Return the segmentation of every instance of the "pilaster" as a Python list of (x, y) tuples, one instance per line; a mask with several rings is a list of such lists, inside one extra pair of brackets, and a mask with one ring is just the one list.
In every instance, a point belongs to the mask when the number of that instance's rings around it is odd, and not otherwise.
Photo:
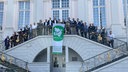
[(111, 0), (111, 18), (112, 16), (111, 20), (112, 18), (111, 25), (111, 29), (117, 38), (118, 37), (125, 37), (126, 36), (126, 32), (124, 28), (125, 27), (124, 24), (124, 18), (123, 9), (123, 5), (122, 0)]

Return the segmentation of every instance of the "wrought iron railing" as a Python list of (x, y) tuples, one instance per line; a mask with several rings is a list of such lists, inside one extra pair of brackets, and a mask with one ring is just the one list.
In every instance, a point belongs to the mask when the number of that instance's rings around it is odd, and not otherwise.
[[(82, 71), (90, 71), (102, 66), (103, 65), (107, 64), (113, 61), (117, 60), (122, 57), (126, 55), (127, 55), (127, 51), (128, 51), (126, 42), (124, 42), (115, 38), (114, 41), (114, 48), (111, 49), (107, 51), (95, 56), (83, 61), (82, 64), (81, 69), (86, 69)], [(4, 55), (5, 61), (6, 61), (18, 66), (24, 69), (26, 69), (27, 65), (27, 62), (24, 61), (16, 58), (12, 56), (6, 54), (2, 52), (0, 52), (0, 57), (1, 59)], [(5, 50), (4, 42), (1, 42), (0, 45), (0, 49), (1, 51)], [(41, 34), (44, 35), (48, 35), (48, 30), (45, 34)], [(65, 34), (68, 35), (77, 35), (75, 34)], [(38, 32), (35, 36), (38, 36), (40, 35), (36, 35), (38, 34)], [(51, 34), (50, 32), (49, 34)]]
[(116, 38), (114, 38), (114, 48), (118, 48), (120, 46), (124, 44), (125, 44), (127, 43), (123, 41)]
[(0, 51), (0, 62), (1, 64), (6, 66), (7, 68), (9, 65), (9, 68), (17, 70), (19, 67), (20, 70), (27, 71), (28, 69), (28, 63), (20, 59), (19, 59), (7, 54)]
[[(125, 42), (115, 38), (114, 41), (114, 47), (112, 48), (116, 48), (116, 47), (121, 45)], [(3, 40), (1, 43), (0, 41), (0, 51), (4, 51), (5, 49), (5, 45)], [(105, 44), (102, 45), (110, 46), (107, 44), (109, 44), (107, 40), (106, 39)], [(72, 34), (65, 34), (67, 35), (71, 35)], [(74, 34), (72, 35), (77, 35), (78, 34)], [(35, 35), (38, 36), (40, 35)], [(81, 36), (80, 34), (79, 36)], [(91, 40), (90, 38), (89, 40)], [(96, 40), (95, 42), (97, 42)], [(102, 44), (101, 42), (100, 44)], [(87, 39), (88, 39), (88, 38), (87, 37)], [(29, 40), (29, 39), (28, 38), (28, 40)], [(9, 48), (10, 48), (10, 47), (9, 46)]]
[[(128, 49), (127, 44), (128, 43), (121, 41), (121, 43), (119, 42), (120, 43), (116, 42), (115, 43), (116, 46), (112, 49), (109, 50), (97, 55), (83, 61), (82, 64), (81, 68), (79, 69), (83, 72), (90, 72), (94, 70), (109, 64), (123, 58), (127, 56), (128, 56), (128, 51), (127, 47)], [(120, 40), (114, 39), (118, 41)]]
[(0, 51), (4, 51), (5, 49), (4, 41), (1, 41), (0, 44)]
[[(42, 35), (51, 35), (52, 33), (51, 34), (52, 31), (48, 29), (50, 28), (46, 27), (45, 28), (39, 29), (38, 28), (33, 30), (32, 31), (27, 33), (28, 35), (27, 34), (28, 38), (27, 36), (28, 39), (26, 40), (29, 40), (37, 36)], [(76, 33), (78, 32), (74, 31), (72, 33), (71, 29), (70, 32), (67, 32), (66, 28), (65, 31), (65, 35), (77, 35), (82, 36), (80, 32)], [(114, 40), (114, 48), (115, 48), (123, 43), (121, 40), (115, 39)], [(99, 43), (109, 46), (108, 44), (109, 44), (107, 40), (107, 36), (105, 35), (104, 39), (102, 41), (104, 42), (100, 42)], [(0, 51), (4, 51), (5, 49), (4, 41), (0, 42)], [(17, 45), (23, 43), (21, 42), (25, 42), (23, 41), (18, 43), (17, 44)], [(13, 47), (14, 45), (11, 46), (10, 44), (9, 48)], [(97, 36), (96, 34), (97, 38), (99, 37), (97, 35), (99, 34), (97, 33), (96, 32)], [(98, 40), (99, 39), (95, 40), (94, 41), (98, 42)], [(89, 40), (88, 34), (86, 38), (88, 38)], [(22, 35), (25, 36), (27, 35)], [(28, 29), (28, 31), (29, 31), (29, 30)], [(92, 35), (91, 34), (91, 36), (92, 36)], [(23, 39), (22, 38), (22, 40), (23, 40)], [(91, 39), (90, 38), (90, 40), (91, 40)], [(20, 40), (19, 39), (19, 41), (20, 41)], [(11, 45), (11, 42), (10, 43)]]

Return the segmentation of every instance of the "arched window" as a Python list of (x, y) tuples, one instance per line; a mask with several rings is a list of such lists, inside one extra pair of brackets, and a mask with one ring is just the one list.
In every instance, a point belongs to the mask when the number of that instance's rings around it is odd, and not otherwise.
[(30, 23), (30, 1), (19, 1), (18, 5), (19, 3), (19, 16), (18, 25), (18, 29), (25, 27), (25, 25), (31, 24)]
[(99, 26), (103, 25), (101, 26), (105, 27), (106, 25), (106, 15), (105, 4), (105, 0), (93, 0), (93, 15), (94, 21), (94, 25)]

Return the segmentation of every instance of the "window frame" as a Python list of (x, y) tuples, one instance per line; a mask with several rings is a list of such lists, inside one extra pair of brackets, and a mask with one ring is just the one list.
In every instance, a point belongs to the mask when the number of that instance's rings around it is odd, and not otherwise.
[[(31, 4), (30, 0), (19, 0), (18, 3), (18, 29), (25, 27), (25, 25), (27, 25), (31, 24), (30, 23), (30, 15), (31, 9), (30, 11), (31, 7), (30, 2)], [(23, 2), (23, 9), (20, 9), (20, 2)], [(24, 12), (23, 13), (22, 15), (24, 15), (20, 17), (20, 12)], [(27, 9), (27, 6), (27, 2), (29, 2), (29, 5)], [(26, 13), (29, 12), (29, 16), (26, 15)], [(23, 18), (23, 20), (19, 20), (21, 19), (19, 18)], [(26, 16), (28, 17), (27, 20), (26, 20)], [(28, 22), (28, 24), (27, 23), (26, 21), (29, 21)], [(19, 22), (21, 21), (21, 23)]]
[[(62, 0), (59, 0), (59, 7), (58, 8), (54, 8), (53, 5), (53, 0), (52, 1), (52, 16), (54, 19), (53, 11), (58, 10), (59, 12), (59, 19), (62, 20), (63, 18), (63, 10), (68, 10), (68, 15), (69, 17), (69, 12), (70, 0), (65, 0), (69, 2), (67, 2), (68, 5), (64, 7), (62, 6), (63, 4), (62, 5)], [(56, 19), (58, 19), (57, 17)], [(67, 16), (67, 18), (68, 18), (68, 17)]]
[(0, 13), (2, 13), (0, 26), (0, 31), (4, 30), (3, 29), (4, 19), (5, 10), (4, 12), (5, 8), (5, 2), (4, 1), (0, 1), (1, 4), (2, 2), (3, 6), (2, 10), (0, 10)]
[[(107, 26), (107, 16), (106, 16), (106, 4), (105, 4), (106, 1), (105, 0), (102, 0), (103, 1), (105, 2), (102, 5), (101, 0), (93, 0), (93, 20), (94, 20), (94, 25), (98, 26), (98, 27), (101, 27), (101, 24), (103, 27), (106, 27)], [(95, 22), (97, 18), (95, 18), (96, 15), (95, 14), (94, 10), (96, 8), (98, 9), (98, 15), (97, 16), (98, 16), (98, 21), (97, 21), (98, 23), (95, 23)], [(102, 10), (102, 7), (104, 10)], [(96, 1), (98, 2), (97, 4)], [(94, 3), (95, 2), (95, 3)], [(102, 13), (103, 12), (103, 13)], [(104, 24), (103, 24), (104, 23)]]

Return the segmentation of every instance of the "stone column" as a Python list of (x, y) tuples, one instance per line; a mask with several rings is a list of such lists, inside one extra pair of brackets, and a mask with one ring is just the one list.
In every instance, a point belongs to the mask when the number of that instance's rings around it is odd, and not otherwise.
[(86, 17), (87, 17), (86, 14), (87, 13), (86, 10), (87, 6), (86, 8), (87, 4), (86, 6), (86, 0), (78, 0), (78, 8), (77, 6), (78, 10), (78, 18), (81, 20), (85, 21)]
[(50, 47), (48, 47), (47, 50), (47, 63), (50, 63)]
[(85, 1), (88, 3), (86, 3), (88, 8), (87, 9), (88, 14), (87, 19), (88, 17), (88, 22), (86, 23), (90, 24), (88, 23), (93, 23), (93, 2), (94, 1), (90, 0)]
[(119, 37), (125, 37), (126, 35), (125, 29), (123, 28), (125, 28), (124, 23), (124, 18), (123, 9), (123, 5), (122, 0), (113, 0), (109, 1), (111, 2), (111, 20), (112, 18), (111, 24), (111, 28), (113, 32), (114, 33), (116, 38)]
[(48, 19), (49, 19), (50, 16), (52, 19), (52, 0), (43, 0), (43, 10), (42, 8), (43, 12), (43, 20)]
[(69, 61), (69, 49), (66, 45), (65, 49), (66, 59), (66, 63), (70, 62)]
[[(127, 13), (126, 25), (126, 37), (127, 39), (126, 38), (127, 44), (128, 47), (128, 15)], [(128, 11), (128, 10), (127, 9), (127, 11)], [(128, 49), (127, 48), (127, 50), (128, 50)]]
[(3, 31), (2, 35), (3, 39), (7, 36), (9, 36), (13, 34), (14, 30), (14, 19), (13, 19), (15, 15), (14, 14), (14, 8), (15, 10), (14, 6), (14, 2), (11, 0), (5, 0), (4, 3), (4, 9), (3, 22), (3, 27), (2, 31)]

